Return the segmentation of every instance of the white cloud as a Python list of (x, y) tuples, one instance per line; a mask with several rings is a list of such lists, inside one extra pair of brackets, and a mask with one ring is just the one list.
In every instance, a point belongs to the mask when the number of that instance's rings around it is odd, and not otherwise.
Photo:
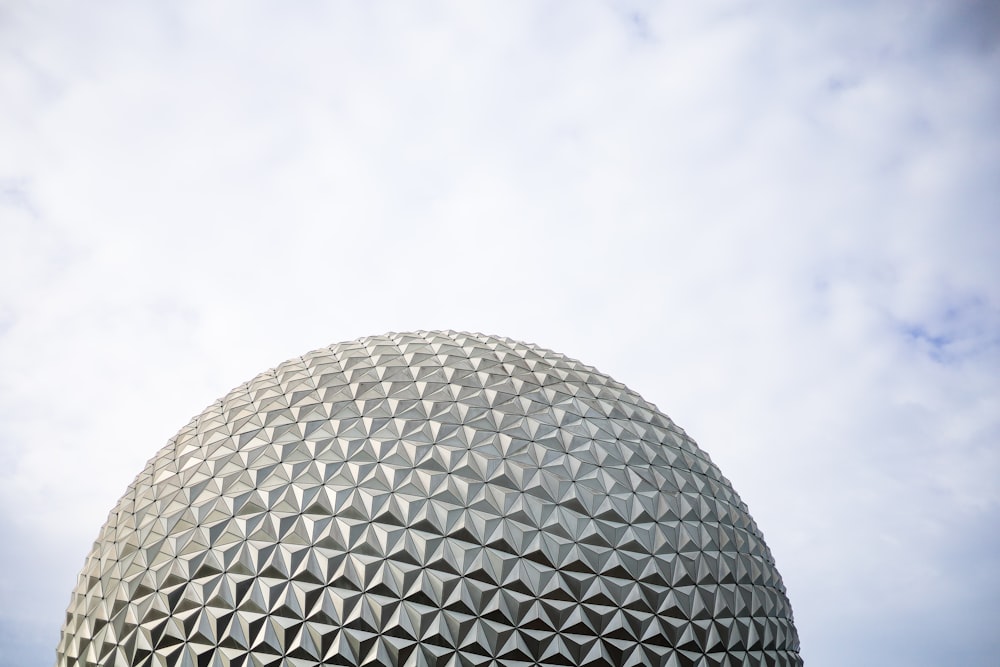
[[(39, 3), (7, 7), (0, 31), (0, 141), (0, 415), (0, 517), (36, 550), (59, 549), (50, 562), (5, 556), (3, 562), (55, 571), (44, 609), (0, 615), (0, 659), (51, 649), (67, 587), (100, 523), (133, 474), (184, 421), (231, 387), (283, 359), (324, 344), (392, 329), (451, 327), (500, 333), (554, 347), (610, 373), (658, 404), (704, 445), (750, 504), (787, 579), (808, 664), (884, 664), (897, 649), (912, 664), (934, 664), (962, 646), (964, 664), (982, 664), (996, 649), (978, 629), (999, 615), (982, 532), (998, 520), (1000, 317), (998, 205), (997, 52), (985, 3), (880, 3), (823, 7), (714, 3), (699, 9), (596, 2), (564, 6), (552, 3), (262, 6)], [(0, 584), (20, 601), (29, 593), (6, 574)], [(910, 626), (928, 630), (907, 640)]]

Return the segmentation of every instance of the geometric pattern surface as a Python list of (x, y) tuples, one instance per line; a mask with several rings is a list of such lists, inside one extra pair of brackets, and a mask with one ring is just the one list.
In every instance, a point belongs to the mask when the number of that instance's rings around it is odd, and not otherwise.
[(802, 665), (791, 610), (772, 557), (746, 507), (705, 453), (652, 404), (595, 369), (556, 353), (508, 339), (459, 332), (418, 332), (376, 336), (317, 350), (265, 372), (208, 407), (153, 457), (113, 509), (88, 558), (71, 599), (57, 652), (58, 666), (519, 665)]

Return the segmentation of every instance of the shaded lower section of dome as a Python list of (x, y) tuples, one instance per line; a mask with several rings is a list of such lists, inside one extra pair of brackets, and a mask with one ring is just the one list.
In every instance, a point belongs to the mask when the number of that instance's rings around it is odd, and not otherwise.
[(378, 336), (319, 350), (281, 365), (231, 392), (191, 422), (152, 459), (109, 516), (80, 576), (58, 647), (58, 665), (614, 665), (800, 665), (798, 642), (784, 588), (763, 539), (739, 498), (705, 453), (653, 405), (594, 369), (549, 351), (506, 339), (449, 331)]

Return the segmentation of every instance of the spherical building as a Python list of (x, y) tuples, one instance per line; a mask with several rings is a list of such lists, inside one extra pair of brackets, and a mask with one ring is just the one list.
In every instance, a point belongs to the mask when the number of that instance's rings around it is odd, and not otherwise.
[(195, 418), (149, 462), (108, 517), (74, 590), (58, 650), (59, 666), (471, 665), (801, 665), (791, 611), (770, 553), (743, 503), (705, 453), (654, 406), (612, 379), (562, 355), (507, 339), (453, 331), (378, 336), (332, 346), (286, 362), (239, 387)]

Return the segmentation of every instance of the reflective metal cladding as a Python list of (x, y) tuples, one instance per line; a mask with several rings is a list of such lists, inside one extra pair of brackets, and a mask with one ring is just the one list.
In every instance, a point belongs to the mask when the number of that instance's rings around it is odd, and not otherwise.
[(455, 332), (421, 332), (376, 336), (311, 352), (270, 370), (232, 391), (193, 420), (148, 463), (110, 514), (78, 579), (57, 652), (59, 666), (470, 665), (801, 665), (792, 613), (772, 557), (746, 507), (705, 453), (652, 404), (595, 369), (547, 350), (503, 338)]

